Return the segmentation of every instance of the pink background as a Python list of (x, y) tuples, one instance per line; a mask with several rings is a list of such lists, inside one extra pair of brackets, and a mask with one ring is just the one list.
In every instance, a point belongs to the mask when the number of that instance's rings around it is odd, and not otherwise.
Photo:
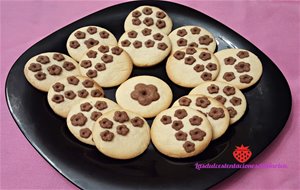
[[(300, 173), (299, 160), (300, 104), (300, 58), (299, 53), (300, 35), (300, 3), (296, 1), (254, 1), (182, 1), (177, 2), (196, 9), (218, 20), (239, 33), (253, 43), (270, 57), (277, 65), (287, 78), (293, 94), (293, 110), (286, 126), (275, 141), (260, 155), (253, 161), (257, 163), (281, 163), (288, 164), (289, 169), (264, 169), (242, 170), (238, 172), (231, 177), (214, 187), (214, 189), (300, 189), (299, 181)], [(61, 2), (49, 1), (12, 2), (2, 1), (1, 6), (1, 91), (1, 124), (0, 128), (1, 140), (1, 189), (77, 189), (73, 185), (52, 168), (30, 145), (20, 131), (9, 114), (4, 97), (4, 85), (8, 71), (19, 56), (32, 45), (53, 32), (76, 20), (101, 9), (122, 2), (120, 1), (65, 1)]]

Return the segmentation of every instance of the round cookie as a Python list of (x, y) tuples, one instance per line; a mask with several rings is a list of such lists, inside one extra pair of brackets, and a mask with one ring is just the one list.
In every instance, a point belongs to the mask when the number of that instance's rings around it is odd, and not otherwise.
[(139, 67), (146, 67), (158, 64), (167, 57), (171, 50), (171, 43), (167, 35), (158, 30), (146, 28), (141, 28), (127, 31), (120, 37), (119, 42), (119, 47), (122, 47), (130, 56), (134, 64)]
[(103, 97), (104, 93), (101, 87), (92, 80), (86, 77), (80, 76), (70, 76), (57, 81), (52, 84), (50, 89), (49, 89), (47, 98), (50, 106), (55, 113), (65, 118), (66, 118), (68, 114), (72, 107), (81, 101), (86, 98), (95, 97)]
[(188, 95), (182, 97), (175, 101), (172, 107), (181, 106), (187, 106), (191, 108), (199, 111), (205, 115), (209, 121), (212, 127), (212, 140), (214, 140), (218, 138), (224, 134), (229, 126), (230, 118), (229, 114), (227, 110), (221, 103), (214, 99), (210, 97), (207, 97), (203, 95)]
[(152, 29), (154, 29), (161, 30), (163, 33), (168, 34), (171, 32), (172, 26), (172, 21), (166, 12), (165, 12), (157, 7), (145, 5), (147, 6), (141, 6), (135, 9), (131, 12), (130, 12), (125, 21), (124, 26), (124, 31), (133, 30), (143, 27), (148, 27)]
[(109, 31), (107, 29), (96, 26), (87, 26), (80, 28), (72, 32), (67, 41), (66, 47), (70, 56), (77, 61), (79, 61), (86, 52), (90, 48), (99, 44), (100, 45), (109, 45), (113, 46), (117, 45), (117, 40), (113, 34)]
[(94, 145), (96, 145), (95, 144), (92, 137), (92, 129), (97, 119), (102, 115), (106, 113), (115, 109), (120, 109), (120, 107), (114, 102), (106, 98), (98, 97), (100, 98), (90, 98), (82, 100), (81, 102), (73, 106), (70, 111), (67, 117), (67, 125), (71, 133), (80, 141), (87, 144)]
[(56, 52), (48, 52), (46, 53), (42, 53), (35, 56), (28, 60), (24, 67), (24, 74), (29, 83), (36, 88), (42, 91), (47, 92), (53, 83), (53, 81), (56, 81), (68, 76), (79, 75), (80, 73), (77, 62), (67, 55)]
[(79, 63), (80, 69), (81, 74), (90, 78), (91, 78), (101, 86), (104, 87), (111, 87), (116, 86), (120, 84), (126, 80), (130, 76), (133, 66), (131, 59), (127, 53), (121, 48), (116, 46), (110, 46), (98, 45), (88, 50), (84, 55)]
[(209, 50), (209, 51), (214, 52), (216, 48), (216, 42), (214, 37), (210, 32), (203, 28), (198, 26), (182, 26), (172, 31), (169, 35), (172, 45), (172, 54), (176, 51), (185, 47), (196, 47)]
[(150, 131), (149, 126), (145, 119), (138, 115), (132, 112), (125, 110), (119, 109), (121, 110), (114, 110), (102, 115), (95, 123), (93, 127), (93, 138), (96, 146), (98, 150), (107, 156), (118, 159), (130, 159), (136, 157), (144, 152), (147, 148), (150, 142)]
[(152, 76), (138, 76), (129, 79), (119, 86), (116, 92), (116, 100), (119, 105), (125, 109), (129, 110), (138, 114), (146, 118), (150, 118), (155, 116), (163, 110), (168, 108), (171, 103), (173, 95), (172, 96), (172, 91), (166, 83), (160, 79)]
[(166, 71), (169, 78), (175, 83), (181, 86), (186, 87), (195, 87), (205, 81), (211, 81), (215, 79), (218, 75), (219, 71), (219, 65), (218, 60), (213, 53), (207, 50), (196, 48), (188, 47), (190, 48), (186, 48), (178, 50), (169, 56), (166, 65)]
[(262, 74), (263, 69), (262, 64), (258, 57), (250, 51), (242, 49), (225, 49), (215, 53), (215, 56), (219, 59), (220, 67), (220, 72), (216, 80), (226, 82), (235, 86), (240, 89), (244, 89), (249, 87), (253, 85), (258, 81)]
[(178, 158), (182, 158), (191, 157), (203, 152), (212, 140), (212, 128), (207, 118), (203, 114), (198, 111), (188, 107), (182, 106), (178, 107), (173, 107), (163, 111), (159, 114), (155, 118), (151, 127), (151, 139), (154, 145), (161, 153), (170, 157)]
[(229, 113), (230, 119), (230, 124), (232, 124), (239, 120), (243, 115), (245, 112), (247, 104), (246, 99), (244, 95), (239, 89), (234, 86), (224, 82), (216, 81), (212, 81), (208, 82), (203, 83), (191, 90), (190, 95), (197, 94), (199, 94), (212, 97), (222, 103), (227, 109)]

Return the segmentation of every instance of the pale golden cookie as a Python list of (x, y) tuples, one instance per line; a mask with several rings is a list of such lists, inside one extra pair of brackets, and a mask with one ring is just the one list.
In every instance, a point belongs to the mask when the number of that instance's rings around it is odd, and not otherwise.
[(129, 14), (126, 19), (124, 23), (124, 27), (125, 31), (132, 30), (134, 30), (138, 28), (145, 27), (156, 29), (161, 31), (166, 34), (169, 34), (172, 28), (172, 21), (168, 15), (167, 14), (167, 13), (157, 7), (151, 6), (145, 5), (147, 6), (141, 6), (135, 9), (131, 12)]
[(120, 38), (118, 43), (120, 48), (121, 46), (130, 56), (132, 60), (134, 65), (140, 67), (147, 67), (155, 65), (159, 63), (167, 57), (171, 50), (171, 43), (167, 35), (160, 31), (155, 29), (145, 28), (137, 28), (139, 29), (130, 30), (126, 31)]
[(249, 87), (253, 85), (258, 81), (262, 74), (263, 69), (262, 64), (258, 57), (250, 51), (241, 49), (225, 49), (215, 53), (215, 56), (219, 59), (220, 67), (220, 72), (216, 80), (226, 82), (235, 86), (240, 89), (244, 89)]
[(244, 114), (246, 110), (247, 104), (246, 99), (244, 95), (239, 89), (232, 85), (224, 82), (216, 81), (211, 81), (209, 82), (205, 82), (203, 83), (191, 90), (190, 95), (197, 94), (199, 94), (212, 97), (222, 103), (227, 109), (229, 113), (231, 119), (230, 120), (230, 124), (232, 124), (239, 120)]
[(71, 133), (80, 141), (87, 144), (94, 145), (96, 145), (95, 144), (92, 137), (92, 129), (94, 125), (96, 120), (104, 114), (115, 109), (120, 109), (120, 107), (114, 102), (106, 98), (98, 97), (100, 98), (91, 98), (85, 99), (80, 102), (72, 107), (68, 115), (67, 120), (67, 125)]
[(214, 80), (218, 76), (219, 70), (219, 64), (217, 59), (212, 52), (203, 49), (195, 48), (185, 48), (176, 51), (170, 55), (167, 61), (166, 68), (167, 74), (170, 79), (174, 83), (184, 87), (195, 87), (205, 81), (210, 81)]
[(214, 99), (213, 98), (202, 95), (188, 95), (182, 97), (175, 101), (172, 107), (181, 106), (187, 106), (191, 108), (199, 111), (205, 115), (209, 121), (212, 127), (212, 140), (214, 140), (220, 137), (225, 133), (228, 128), (230, 121), (230, 117), (228, 112), (226, 108), (221, 103)]
[(172, 91), (166, 83), (160, 79), (152, 76), (138, 76), (129, 79), (119, 86), (116, 92), (116, 100), (120, 106), (126, 109), (136, 113), (146, 118), (150, 118), (155, 116), (164, 109), (168, 108), (171, 103), (173, 95), (172, 96)]
[(67, 55), (56, 52), (48, 52), (46, 53), (42, 53), (37, 55), (33, 57), (25, 64), (24, 69), (24, 74), (29, 83), (39, 90), (47, 92), (53, 83), (54, 82), (68, 76), (78, 75), (80, 74), (78, 64), (77, 62)]
[(93, 47), (86, 52), (79, 63), (80, 67), (79, 66), (81, 74), (90, 78), (97, 82), (100, 86), (105, 87), (111, 87), (116, 86), (127, 80), (131, 73), (133, 65), (131, 59), (127, 53), (121, 48), (116, 46), (109, 46), (99, 45), (94, 47)]
[(208, 120), (205, 115), (194, 109), (183, 106), (178, 107), (173, 107), (163, 111), (159, 114), (155, 118), (151, 127), (151, 139), (155, 147), (163, 154), (171, 157), (178, 158), (183, 158), (195, 156), (204, 151), (211, 141), (212, 139), (212, 128)]
[(147, 148), (150, 142), (150, 131), (149, 126), (145, 119), (138, 115), (134, 113), (127, 110), (119, 109), (103, 114), (95, 123), (93, 130), (93, 138), (96, 146), (99, 151), (109, 157), (119, 159), (130, 159), (138, 156), (144, 152)]
[(206, 49), (212, 52), (214, 52), (216, 48), (216, 42), (214, 37), (210, 32), (203, 28), (198, 26), (182, 26), (172, 31), (169, 35), (172, 45), (172, 53), (173, 53), (179, 49), (181, 49), (185, 47), (196, 47)]
[(47, 98), (50, 106), (55, 113), (65, 118), (66, 118), (68, 114), (72, 107), (84, 99), (92, 97), (103, 97), (104, 93), (101, 87), (92, 80), (86, 77), (80, 76), (69, 76), (58, 81), (52, 84), (50, 89), (49, 89)]
[(67, 41), (66, 47), (70, 56), (77, 61), (79, 61), (86, 52), (89, 49), (94, 46), (99, 45), (107, 45), (116, 46), (117, 44), (117, 40), (113, 34), (111, 32), (104, 28), (96, 26), (87, 26), (77, 29), (71, 33)]

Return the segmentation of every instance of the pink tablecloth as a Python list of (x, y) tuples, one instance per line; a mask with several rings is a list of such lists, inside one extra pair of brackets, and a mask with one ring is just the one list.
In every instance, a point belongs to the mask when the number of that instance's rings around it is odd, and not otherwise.
[[(300, 58), (299, 54), (300, 34), (300, 2), (259, 1), (255, 2), (221, 1), (190, 1), (177, 1), (207, 14), (233, 29), (252, 42), (272, 59), (282, 71), (290, 84), (293, 96), (293, 110), (287, 125), (275, 141), (260, 155), (255, 159), (255, 163), (283, 163), (288, 164), (289, 169), (263, 169), (241, 170), (231, 177), (214, 187), (214, 189), (300, 189), (299, 181), (300, 173), (299, 161), (300, 103)], [(52, 168), (30, 145), (15, 124), (8, 111), (4, 96), (4, 83), (8, 72), (16, 59), (28, 48), (36, 42), (49, 34), (74, 21), (96, 11), (121, 2), (122, 1), (66, 1), (60, 2), (50, 1), (42, 2), (34, 1), (26, 2), (5, 0), (1, 2), (1, 110), (1, 189), (77, 189), (73, 185)]]

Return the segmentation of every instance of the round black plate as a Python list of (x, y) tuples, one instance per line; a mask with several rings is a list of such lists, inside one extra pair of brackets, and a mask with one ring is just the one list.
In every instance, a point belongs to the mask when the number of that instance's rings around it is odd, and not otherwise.
[[(234, 173), (236, 169), (204, 169), (200, 171), (196, 170), (194, 166), (195, 162), (206, 163), (237, 163), (232, 155), (235, 146), (243, 144), (249, 146), (253, 154), (252, 159), (270, 144), (282, 129), (287, 121), (291, 108), (291, 96), (289, 86), (283, 75), (271, 60), (261, 51), (237, 33), (215, 20), (197, 11), (187, 7), (169, 2), (147, 1), (137, 1), (118, 5), (102, 10), (77, 21), (61, 29), (42, 40), (27, 50), (16, 62), (10, 72), (6, 82), (6, 96), (9, 108), (17, 124), (25, 136), (37, 151), (59, 172), (78, 187), (86, 189), (116, 189), (133, 188), (146, 189), (155, 188), (174, 189), (193, 188), (202, 189), (210, 187)], [(27, 82), (23, 74), (24, 64), (33, 56), (42, 52), (55, 51), (67, 53), (65, 44), (70, 33), (80, 27), (88, 25), (97, 25), (109, 29), (118, 39), (124, 31), (123, 23), (128, 13), (135, 8), (145, 4), (158, 6), (169, 14), (174, 23), (174, 28), (185, 25), (198, 25), (208, 29), (216, 38), (218, 42), (218, 50), (231, 47), (244, 48), (256, 54), (262, 61), (264, 70), (261, 80), (253, 87), (244, 91), (248, 102), (248, 108), (243, 118), (229, 129), (223, 137), (211, 143), (207, 149), (200, 155), (192, 158), (179, 160), (166, 157), (162, 155), (150, 145), (146, 152), (134, 159), (125, 161), (111, 159), (103, 155), (94, 147), (83, 144), (76, 140), (67, 129), (65, 120), (55, 115), (47, 104), (46, 94), (35, 89)], [(167, 77), (165, 70), (165, 60), (161, 64), (147, 69), (134, 68), (132, 76), (144, 74), (156, 76), (167, 82), (173, 90), (174, 100), (188, 93), (190, 89), (182, 88), (172, 83)], [(116, 88), (105, 89), (106, 96), (111, 99), (116, 100), (114, 95)]]

